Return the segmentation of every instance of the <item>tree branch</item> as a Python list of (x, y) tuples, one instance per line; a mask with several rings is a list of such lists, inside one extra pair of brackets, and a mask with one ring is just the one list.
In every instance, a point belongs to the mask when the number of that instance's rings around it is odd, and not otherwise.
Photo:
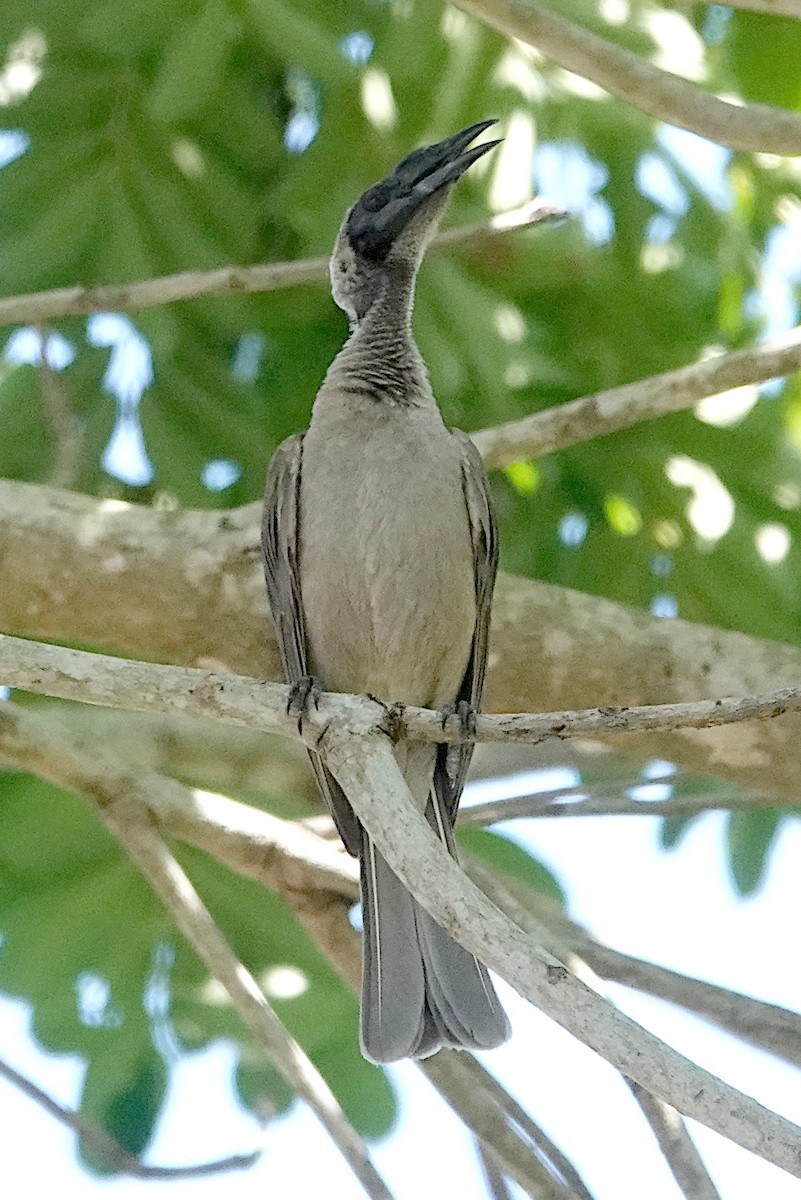
[(542, 54), (651, 116), (737, 150), (760, 151), (793, 156), (801, 153), (801, 116), (763, 104), (738, 105), (701, 91), (698, 87), (647, 62), (533, 0), (454, 0), (456, 7), (511, 38), (517, 38), (537, 48)]
[[(732, 9), (757, 12), (768, 15), (801, 18), (801, 0), (725, 0), (725, 7)], [(669, 6), (685, 11), (685, 5), (679, 0), (667, 0)]]
[[(511, 1178), (534, 1200), (550, 1195), (551, 1177), (532, 1151), (530, 1143), (507, 1119), (503, 1110), (494, 1099), (498, 1086), (493, 1078), (469, 1053), (443, 1050), (433, 1056), (417, 1062), (417, 1066), (465, 1124), (491, 1153), (506, 1174)], [(357, 995), (360, 989), (361, 957), (358, 937), (349, 922), (342, 903), (296, 893), (288, 898), (300, 920), (336, 970)]]
[[(190, 271), (129, 284), (112, 284), (89, 288), (77, 286), (15, 296), (0, 298), (0, 325), (40, 323), (62, 315), (81, 315), (105, 311), (124, 311), (162, 305), (203, 296), (274, 291), (307, 284), (325, 282), (328, 278), (328, 258), (320, 257), (289, 262), (225, 267), (206, 272)], [(544, 201), (535, 200), (517, 209), (482, 222), (440, 232), (432, 244), (432, 248), (474, 246), (478, 250), (488, 241), (534, 224), (564, 217), (565, 213)]]
[(397, 875), (441, 925), (464, 946), (510, 982), (526, 998), (628, 1076), (679, 1110), (796, 1176), (801, 1178), (801, 1129), (726, 1084), (676, 1052), (621, 1013), (576, 979), (560, 962), (531, 942), (459, 869), (415, 807), (387, 742), (374, 737), (355, 737), (330, 723), (324, 736), (323, 755), (359, 817)]
[[(288, 687), (225, 673), (127, 660), (0, 635), (0, 677), (11, 687), (92, 704), (217, 719), (294, 738), (301, 736), (295, 717), (287, 712)], [(753, 695), (668, 704), (611, 707), (537, 714), (478, 714), (473, 741), (536, 745), (541, 741), (655, 730), (695, 729), (778, 717), (801, 709), (801, 685)], [(457, 744), (463, 739), (458, 718), (443, 720), (439, 712), (403, 705), (389, 710), (371, 698), (326, 692), (320, 699), (319, 712), (323, 720), (337, 719), (358, 736), (384, 731), (416, 741)]]
[[(259, 553), (257, 505), (223, 512), (187, 511), (167, 512), (20, 483), (0, 482), (0, 560), (14, 585), (0, 590), (0, 629), (48, 639), (77, 642), (179, 663), (213, 663), (275, 679), (282, 675), (268, 614)], [(801, 649), (679, 620), (665, 621), (626, 606), (548, 585), (500, 575), (495, 595), (486, 708), (526, 712), (746, 693), (797, 684), (801, 677)], [(797, 797), (797, 747), (801, 739), (801, 718), (786, 715), (781, 721), (753, 723), (728, 730), (627, 734), (633, 755), (666, 757), (688, 771), (715, 775), (793, 803)]]
[(103, 1130), (89, 1121), (78, 1112), (62, 1106), (30, 1080), (4, 1061), (0, 1059), (0, 1075), (52, 1116), (72, 1130), (111, 1170), (136, 1178), (165, 1180), (207, 1177), (229, 1171), (249, 1168), (260, 1158), (262, 1151), (258, 1150), (247, 1154), (230, 1156), (222, 1159), (185, 1166), (171, 1167), (148, 1165), (143, 1163)]
[(39, 330), (40, 356), (40, 393), (45, 419), (50, 427), (55, 454), (55, 460), (47, 481), (52, 487), (69, 488), (74, 485), (79, 471), (83, 440), (80, 426), (67, 401), (63, 380), (54, 369), (50, 359), (50, 331), (43, 325)]
[[(355, 992), (359, 992), (361, 968), (359, 939), (348, 919), (348, 907), (358, 896), (358, 866), (340, 845), (309, 831), (304, 824), (289, 822), (220, 796), (194, 791), (150, 771), (107, 762), (102, 763), (103, 793), (127, 797), (135, 809), (144, 808), (158, 828), (208, 852), (234, 870), (275, 890), (287, 901), (338, 972)], [(444, 1060), (442, 1054), (418, 1065), (470, 1128), (474, 1127), (507, 1173), (535, 1200), (551, 1195), (549, 1174), (532, 1153), (529, 1144), (511, 1127), (487, 1092), (488, 1077), (476, 1063), (472, 1075), (466, 1075), (466, 1057), (455, 1053)], [(9, 702), (0, 707), (0, 757), (79, 792), (86, 783), (88, 770), (98, 770), (95, 759), (88, 766), (85, 751), (73, 736), (65, 736), (40, 714)]]
[[(775, 806), (774, 799), (748, 793), (733, 795), (710, 790), (709, 794), (679, 795), (663, 800), (635, 800), (616, 792), (587, 795), (588, 787), (577, 787), (479, 803), (460, 808), (458, 816), (459, 825), (485, 826), (498, 822), (515, 819), (591, 816), (653, 816), (667, 818), (694, 816), (704, 812), (720, 810), (731, 811), (750, 811)], [(646, 786), (640, 781), (636, 786)]]
[(0, 758), (76, 792), (92, 803), (174, 917), (176, 923), (213, 976), (223, 984), (241, 1018), (283, 1077), (316, 1115), (372, 1200), (392, 1200), (391, 1194), (372, 1163), (364, 1143), (348, 1121), (329, 1087), (297, 1042), (287, 1032), (249, 972), (231, 950), (187, 876), (149, 821), (147, 796), (140, 781), (116, 772), (113, 763), (106, 762), (102, 754), (81, 755), (63, 741), (56, 754), (54, 742), (31, 737), (31, 713), (20, 717), (11, 703), (0, 708)]
[[(103, 764), (104, 793), (127, 797), (134, 806), (144, 805), (159, 827), (211, 852), (235, 870), (261, 881), (281, 893), (352, 987), (358, 988), (359, 955), (357, 938), (347, 919), (347, 907), (357, 893), (355, 863), (325, 837), (221, 797), (196, 792), (142, 770)], [(501, 889), (487, 869), (472, 863), (470, 870), (482, 885), (508, 905), (510, 892), (520, 897), (519, 907), (510, 909), (512, 917), (567, 964), (578, 954), (599, 974), (676, 1003), (789, 1060), (801, 1063), (801, 1018), (786, 1011), (625, 956), (596, 942), (539, 894), (506, 879)], [(466, 1067), (467, 1055), (450, 1055), (440, 1067), (441, 1056), (421, 1065), (467, 1123), (474, 1122), (507, 1173), (536, 1196), (539, 1178), (521, 1141), (508, 1133), (492, 1103), (493, 1085), (487, 1080), (476, 1100), (475, 1064)], [(0, 706), (0, 756), (78, 790), (87, 777), (72, 774), (81, 749), (38, 713), (10, 703)], [(575, 1181), (565, 1176), (565, 1165), (551, 1153), (547, 1155), (575, 1192)], [(93, 748), (90, 769), (98, 770)], [(516, 1119), (507, 1101), (501, 1107)]]
[(473, 857), (465, 863), (468, 873), (486, 895), (522, 929), (566, 966), (571, 967), (577, 960), (602, 979), (619, 983), (687, 1010), (747, 1042), (796, 1066), (801, 1066), (801, 1014), (738, 993), (625, 954), (597, 941), (545, 895), (509, 877), (499, 878)]
[[(310, 904), (318, 929), (321, 907), (335, 918), (328, 932), (333, 938), (344, 909), (359, 897), (356, 861), (346, 854), (338, 840), (325, 835), (334, 828), (327, 816), (323, 832), (312, 832), (308, 822), (291, 822), (220, 795), (188, 788), (145, 767), (106, 763), (104, 772), (108, 787), (143, 804), (161, 830), (211, 854), (232, 869), (280, 893), (297, 911)], [(599, 975), (687, 1009), (746, 1041), (801, 1067), (801, 1015), (621, 953), (596, 941), (541, 894), (505, 878), (502, 901), (493, 874), (473, 860), (467, 868), (480, 887), (522, 927), (565, 964), (578, 954)], [(0, 706), (0, 748), (9, 737), (16, 761), (23, 769), (42, 774), (42, 762), (55, 763), (62, 779), (73, 757), (87, 754), (86, 744), (46, 715), (12, 703)], [(358, 957), (354, 963), (334, 962), (337, 969), (358, 986)], [(507, 908), (510, 893), (519, 906), (513, 911)], [(353, 940), (348, 933), (347, 944), (352, 949)]]
[(651, 1128), (668, 1165), (677, 1183), (687, 1200), (721, 1200), (720, 1194), (714, 1185), (681, 1117), (676, 1110), (628, 1078), (627, 1083)]
[(707, 397), (742, 386), (761, 383), (801, 369), (801, 328), (797, 328), (761, 344), (711, 358), (668, 372), (577, 399), (505, 424), (481, 430), (471, 435), (489, 469), (499, 468), (524, 458), (534, 458), (630, 427), (640, 422), (689, 408)]
[(487, 1095), (492, 1098), (513, 1125), (517, 1126), (530, 1142), (539, 1156), (548, 1163), (576, 1200), (594, 1200), (578, 1171), (573, 1164), (523, 1108), (502, 1086), (495, 1077), (485, 1072), (476, 1059), (469, 1057), (466, 1064), (466, 1074), (474, 1083), (476, 1088), (483, 1087)]

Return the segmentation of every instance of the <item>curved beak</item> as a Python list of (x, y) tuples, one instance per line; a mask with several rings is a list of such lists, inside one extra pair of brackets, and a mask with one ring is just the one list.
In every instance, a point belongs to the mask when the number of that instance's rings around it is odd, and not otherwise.
[(478, 159), (498, 144), (500, 139), (482, 143), (469, 149), (469, 144), (482, 132), (494, 124), (496, 120), (486, 120), (474, 124), (436, 144), (415, 150), (403, 159), (386, 178), (366, 191), (353, 206), (346, 220), (345, 231), (355, 250), (366, 258), (379, 261), (384, 258), (394, 242), (427, 200), (455, 181)]

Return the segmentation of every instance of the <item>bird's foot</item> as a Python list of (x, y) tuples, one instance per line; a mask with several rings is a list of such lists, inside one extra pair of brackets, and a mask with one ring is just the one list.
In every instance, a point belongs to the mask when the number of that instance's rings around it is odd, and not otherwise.
[(324, 689), (320, 679), (312, 675), (305, 675), (290, 685), (289, 694), (286, 707), (286, 712), (297, 717), (297, 725), (298, 731), (302, 736), (303, 728), (303, 720), (307, 716), (312, 705), (316, 710), (319, 706), (319, 699)]
[(477, 710), (465, 699), (444, 705), (439, 711), (443, 730), (445, 729), (449, 719), (454, 716), (458, 718), (461, 737), (461, 742), (468, 742), (473, 740), (476, 732)]

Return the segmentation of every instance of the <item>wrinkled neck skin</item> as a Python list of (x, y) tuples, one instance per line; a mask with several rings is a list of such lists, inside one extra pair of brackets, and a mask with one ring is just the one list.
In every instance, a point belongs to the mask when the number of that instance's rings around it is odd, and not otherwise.
[(434, 403), (426, 368), (412, 335), (411, 322), (417, 266), (403, 262), (388, 266), (378, 282), (376, 297), (361, 319), (352, 324), (350, 337), (330, 368), (326, 381), (352, 392), (360, 391), (377, 402), (410, 405)]

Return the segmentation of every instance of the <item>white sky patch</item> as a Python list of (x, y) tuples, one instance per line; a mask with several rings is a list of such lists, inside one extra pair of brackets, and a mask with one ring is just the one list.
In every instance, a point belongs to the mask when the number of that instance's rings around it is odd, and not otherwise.
[(273, 966), (264, 972), (260, 979), (261, 986), (268, 997), (275, 999), (287, 1000), (297, 998), (305, 993), (309, 987), (309, 980), (306, 974), (297, 967), (287, 964)]
[(755, 536), (755, 544), (758, 552), (763, 561), (770, 565), (780, 564), (786, 557), (790, 549), (792, 540), (790, 532), (785, 525), (778, 523), (766, 523), (758, 527)]
[(382, 69), (371, 67), (366, 69), (362, 77), (361, 92), (362, 107), (366, 117), (376, 129), (383, 132), (392, 130), (396, 126), (398, 118), (397, 108), (389, 78), (386, 72)]
[(677, 486), (690, 488), (693, 494), (686, 508), (688, 521), (699, 536), (710, 542), (716, 541), (728, 532), (734, 520), (735, 504), (731, 495), (710, 466), (698, 462), (687, 456), (673, 456), (666, 462), (665, 473), (670, 482)]
[(463, 794), (462, 808), (475, 804), (577, 787), (581, 782), (580, 773), (571, 768), (561, 767), (529, 771), (494, 779), (476, 780), (468, 783)]
[(524, 338), (526, 329), (525, 319), (519, 309), (512, 305), (500, 305), (495, 309), (494, 318), (494, 323), (497, 331), (502, 340), (509, 343), (518, 343)]
[(529, 201), (533, 195), (532, 165), (535, 143), (535, 130), (533, 118), (529, 112), (519, 110), (514, 112), (508, 122), (501, 145), (495, 149), (492, 179), (488, 199), (489, 208), (495, 213), (515, 208)]
[(801, 487), (793, 481), (787, 481), (776, 485), (773, 495), (775, 503), (780, 507), (786, 510), (792, 510), (801, 507)]
[(29, 29), (18, 39), (9, 46), (6, 61), (0, 73), (0, 106), (6, 106), (18, 103), (30, 93), (42, 76), (42, 64), (47, 52), (47, 43), (43, 33), (35, 29)]
[(728, 427), (736, 424), (748, 414), (757, 402), (759, 395), (759, 388), (755, 385), (745, 385), (706, 398), (696, 405), (694, 411), (697, 418), (706, 424), (717, 427)]
[[(41, 360), (42, 336), (39, 330), (31, 327), (17, 329), (10, 337), (6, 345), (4, 355), (7, 360), (15, 365), (38, 365)], [(52, 332), (47, 336), (46, 345), (47, 360), (50, 368), (57, 371), (62, 370), (71, 364), (75, 358), (75, 347), (58, 332)]]
[(651, 59), (656, 66), (688, 79), (699, 82), (707, 77), (704, 42), (687, 19), (679, 13), (658, 10), (644, 13), (641, 22), (657, 43), (657, 50)]
[[(527, 103), (535, 103), (545, 98), (546, 87), (541, 75), (531, 61), (532, 56), (523, 49), (511, 48), (503, 56), (495, 69), (494, 81), (501, 85), (515, 88)], [(447, 13), (455, 13), (456, 9), (448, 8)]]
[(688, 131), (662, 124), (657, 131), (657, 141), (667, 152), (680, 169), (680, 173), (685, 173), (717, 209), (725, 211), (732, 207), (732, 192), (727, 176), (728, 167), (732, 156), (731, 150)]
[(615, 26), (619, 26), (625, 24), (629, 19), (631, 14), (629, 0), (600, 0), (599, 9), (601, 15), (606, 23)]

